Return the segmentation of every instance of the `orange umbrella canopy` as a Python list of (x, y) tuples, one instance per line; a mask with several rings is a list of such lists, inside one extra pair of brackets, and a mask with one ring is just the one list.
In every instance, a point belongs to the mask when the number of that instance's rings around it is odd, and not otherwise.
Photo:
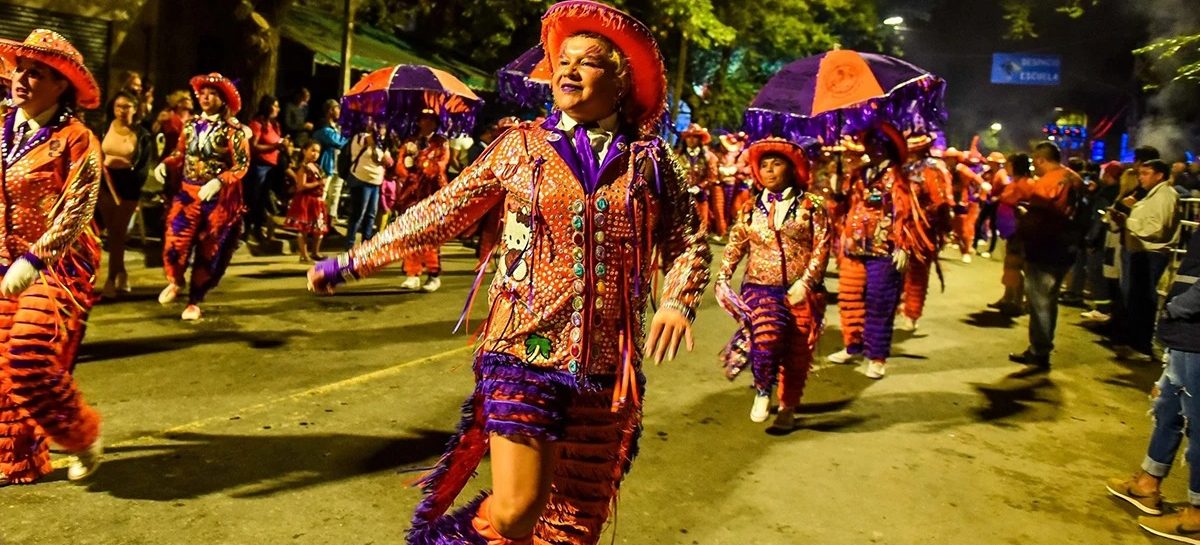
[(422, 65), (398, 65), (377, 70), (361, 78), (342, 99), (342, 123), (347, 129), (357, 130), (369, 119), (389, 126), (403, 137), (415, 133), (417, 118), (431, 110), (439, 119), (441, 133), (452, 135), (469, 133), (473, 129), (477, 113), (483, 102), (467, 85), (454, 76), (440, 69)]

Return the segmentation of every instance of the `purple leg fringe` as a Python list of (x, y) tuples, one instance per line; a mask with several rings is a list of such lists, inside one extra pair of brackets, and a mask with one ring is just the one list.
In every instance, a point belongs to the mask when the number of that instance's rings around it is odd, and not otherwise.
[(886, 360), (890, 355), (896, 309), (899, 304), (904, 277), (896, 270), (890, 258), (869, 258), (863, 260), (867, 273), (867, 280), (865, 293), (866, 313), (863, 334), (865, 357), (874, 360)]

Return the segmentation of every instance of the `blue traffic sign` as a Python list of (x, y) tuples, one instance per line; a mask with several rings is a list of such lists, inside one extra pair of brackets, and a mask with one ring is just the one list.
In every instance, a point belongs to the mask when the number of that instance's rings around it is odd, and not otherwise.
[(1061, 65), (1061, 58), (1057, 55), (1043, 55), (1000, 53), (994, 53), (990, 80), (994, 84), (1021, 85), (1058, 85), (1060, 81)]

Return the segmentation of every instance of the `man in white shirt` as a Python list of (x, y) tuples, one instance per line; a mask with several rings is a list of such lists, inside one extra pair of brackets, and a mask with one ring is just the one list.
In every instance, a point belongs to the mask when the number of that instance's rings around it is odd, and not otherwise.
[(1140, 200), (1131, 195), (1124, 198), (1120, 203), (1129, 210), (1127, 217), (1114, 219), (1119, 222), (1123, 221), (1125, 229), (1124, 245), (1122, 252), (1121, 287), (1128, 314), (1128, 327), (1124, 328), (1125, 343), (1138, 352), (1150, 355), (1158, 300), (1157, 286), (1169, 262), (1171, 250), (1179, 240), (1178, 194), (1168, 182), (1171, 168), (1164, 162), (1156, 159), (1145, 162), (1138, 167), (1138, 184), (1148, 193)]

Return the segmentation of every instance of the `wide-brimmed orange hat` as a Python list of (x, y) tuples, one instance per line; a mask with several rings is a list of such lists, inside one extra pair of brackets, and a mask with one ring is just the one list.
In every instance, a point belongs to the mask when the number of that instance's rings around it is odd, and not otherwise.
[(40, 62), (52, 68), (68, 80), (74, 89), (79, 108), (90, 109), (98, 108), (101, 104), (99, 87), (93, 76), (84, 64), (84, 59), (77, 49), (62, 36), (54, 31), (45, 29), (34, 29), (24, 42), (0, 39), (0, 56), (4, 59), (0, 63), (7, 74), (17, 66), (16, 58), (26, 58)]
[(652, 133), (666, 110), (666, 92), (665, 65), (652, 32), (642, 23), (628, 14), (605, 4), (588, 0), (567, 0), (552, 5), (543, 16), (541, 38), (546, 54), (546, 60), (552, 63), (557, 62), (562, 44), (570, 36), (581, 33), (594, 33), (609, 39), (629, 62), (631, 81), (630, 95), (626, 100), (626, 115), (646, 134)]
[(915, 135), (906, 137), (906, 143), (909, 151), (922, 150), (929, 148), (932, 144), (934, 140), (930, 135)]
[(744, 145), (748, 137), (745, 132), (739, 132), (735, 133), (729, 133), (718, 136), (718, 139), (721, 145), (728, 151), (735, 151), (739, 150), (740, 146)]
[(988, 154), (985, 160), (990, 163), (1005, 164), (1006, 162), (1006, 157), (1002, 153), (994, 151)]
[(810, 162), (801, 146), (782, 138), (772, 137), (753, 142), (746, 150), (747, 158), (755, 183), (759, 184), (760, 177), (759, 164), (764, 155), (777, 154), (782, 156), (793, 165), (797, 184), (802, 188), (808, 188), (810, 177)]
[(894, 126), (889, 123), (883, 122), (875, 125), (863, 132), (859, 139), (866, 150), (886, 141), (892, 143), (895, 147), (899, 155), (896, 159), (902, 162), (907, 160), (908, 152), (907, 140), (901, 132)]
[(699, 137), (701, 140), (703, 145), (708, 145), (711, 141), (711, 135), (707, 129), (696, 123), (691, 123), (685, 130), (680, 133), (681, 138), (694, 137)]
[(229, 111), (228, 115), (232, 116), (237, 114), (241, 109), (241, 99), (240, 94), (233, 82), (219, 73), (214, 72), (209, 74), (195, 76), (190, 80), (190, 84), (194, 92), (198, 94), (201, 89), (207, 87), (217, 90), (222, 96)]

